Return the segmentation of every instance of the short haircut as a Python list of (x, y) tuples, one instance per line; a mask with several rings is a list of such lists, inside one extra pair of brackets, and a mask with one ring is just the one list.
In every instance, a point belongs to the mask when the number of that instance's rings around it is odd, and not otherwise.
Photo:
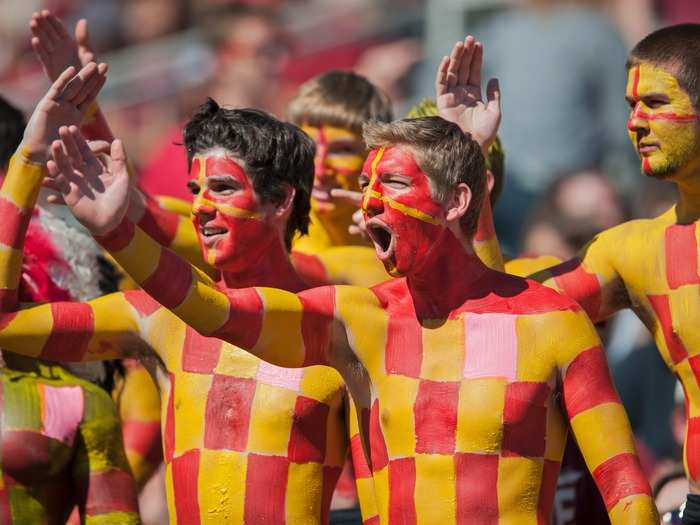
[(696, 107), (700, 107), (700, 24), (680, 24), (666, 27), (653, 32), (640, 41), (630, 52), (627, 63), (628, 69), (643, 62), (648, 62), (656, 66), (670, 68), (673, 72), (680, 85), (688, 94)]
[(26, 125), (26, 121), (22, 112), (0, 96), (0, 171), (6, 172), (8, 168), (10, 159), (22, 141), (24, 129)]
[(369, 149), (399, 145), (403, 145), (410, 148), (418, 165), (431, 180), (435, 199), (441, 202), (445, 202), (459, 183), (466, 183), (472, 191), (472, 199), (467, 212), (460, 220), (462, 232), (470, 238), (475, 232), (482, 202), (486, 189), (485, 163), (479, 144), (455, 124), (436, 116), (409, 119), (404, 119), (388, 123), (370, 122), (364, 126), (364, 139)]
[[(503, 190), (505, 175), (505, 153), (501, 142), (498, 135), (489, 147), (486, 159), (486, 168), (490, 170), (494, 179), (494, 185), (489, 195), (491, 207), (494, 208)], [(438, 110), (436, 102), (429, 98), (424, 98), (411, 108), (406, 116), (409, 118), (428, 116), (438, 116)]]
[(234, 5), (228, 5), (206, 9), (197, 18), (198, 22), (202, 29), (201, 35), (205, 43), (211, 48), (215, 50), (219, 49), (225, 45), (230, 37), (233, 25), (234, 25), (245, 19), (256, 18), (271, 25), (277, 24), (277, 18), (273, 11), (264, 7), (242, 4), (236, 4)]
[(312, 140), (296, 126), (280, 121), (263, 111), (252, 109), (233, 109), (221, 108), (213, 99), (208, 98), (186, 125), (184, 131), (184, 142), (186, 147), (189, 168), (195, 155), (217, 147), (223, 148), (245, 163), (245, 170), (252, 182), (254, 190), (263, 202), (279, 203), (285, 198), (285, 185), (295, 189), (293, 208), (287, 224), (285, 242), (288, 250), (297, 231), (305, 235), (308, 231), (311, 187), (313, 183), (315, 146)]
[(358, 134), (362, 134), (362, 127), (365, 122), (372, 120), (387, 122), (393, 120), (393, 113), (389, 97), (364, 77), (350, 71), (333, 70), (314, 77), (301, 86), (296, 96), (288, 105), (288, 117), (290, 121), (300, 126), (305, 124), (313, 126), (330, 125), (349, 129)]

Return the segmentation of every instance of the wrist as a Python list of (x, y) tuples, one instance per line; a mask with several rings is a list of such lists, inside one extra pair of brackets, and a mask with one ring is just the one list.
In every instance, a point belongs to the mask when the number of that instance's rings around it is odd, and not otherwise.
[(115, 252), (124, 249), (131, 241), (135, 233), (135, 225), (126, 215), (117, 226), (109, 230), (102, 232), (98, 232), (92, 231), (94, 239), (109, 252)]
[(23, 160), (31, 164), (44, 165), (48, 159), (48, 144), (35, 143), (23, 140), (20, 145), (17, 151)]

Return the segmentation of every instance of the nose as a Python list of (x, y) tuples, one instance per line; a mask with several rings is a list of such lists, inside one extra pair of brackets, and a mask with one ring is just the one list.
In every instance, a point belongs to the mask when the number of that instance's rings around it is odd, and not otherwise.
[(315, 173), (316, 177), (324, 177), (330, 175), (330, 171), (327, 165), (328, 155), (327, 147), (321, 143), (316, 144), (316, 154), (314, 158), (314, 163)]
[(193, 216), (196, 217), (200, 225), (205, 224), (214, 218), (216, 210), (214, 206), (203, 196), (201, 191), (195, 198), (193, 202), (192, 211)]
[(639, 107), (640, 106), (635, 106), (631, 112), (627, 123), (627, 127), (629, 131), (638, 133), (644, 131), (648, 130), (648, 121), (646, 117)]
[(384, 210), (381, 188), (378, 181), (372, 180), (369, 185), (365, 188), (362, 204), (362, 210), (366, 213), (368, 217), (372, 217), (381, 214)]

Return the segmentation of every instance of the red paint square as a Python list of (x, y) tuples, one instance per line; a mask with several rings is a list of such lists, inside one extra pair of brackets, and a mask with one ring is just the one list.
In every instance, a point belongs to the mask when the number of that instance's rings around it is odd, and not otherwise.
[(304, 366), (328, 363), (327, 355), (330, 344), (332, 323), (335, 307), (335, 288), (330, 286), (301, 292), (298, 296), (303, 306), (302, 331), (305, 353)]
[(139, 314), (144, 317), (148, 317), (161, 307), (160, 303), (154, 300), (152, 297), (142, 290), (129, 290), (124, 292), (123, 293), (124, 297), (129, 304), (136, 309)]
[[(24, 240), (29, 222), (27, 219), (27, 214), (22, 212), (14, 203), (4, 197), (0, 197), (0, 216), (3, 220), (3, 226), (0, 230), (0, 244), (18, 249), (20, 243)], [(23, 225), (22, 229), (19, 225)]]
[(619, 500), (634, 495), (645, 495), (652, 496), (649, 484), (641, 469), (637, 456), (630, 453), (621, 453), (605, 461), (595, 469), (592, 474), (602, 496), (607, 510), (612, 509)]
[(92, 308), (89, 304), (60, 302), (50, 304), (53, 321), (52, 330), (42, 352), (41, 357), (50, 360), (74, 362), (81, 361), (86, 351), (90, 340), (94, 332), (94, 320)]
[(587, 272), (579, 260), (575, 258), (554, 267), (549, 270), (559, 288), (563, 291), (565, 295), (577, 301), (584, 309), (592, 319), (596, 320), (601, 307), (601, 289), (597, 274)]
[(700, 476), (700, 417), (690, 417), (687, 421), (687, 432), (685, 450), (685, 456), (689, 473), (692, 479), (698, 479)]
[(182, 367), (184, 371), (196, 373), (207, 374), (213, 373), (219, 359), (222, 343), (220, 339), (202, 336), (189, 326), (187, 325), (186, 330), (182, 356)]
[(198, 501), (198, 482), (200, 455), (200, 450), (191, 450), (181, 456), (173, 458), (171, 466), (173, 485), (173, 499), (175, 504), (176, 516), (177, 523), (186, 523), (189, 525), (198, 525), (200, 522), (200, 513)]
[(143, 289), (158, 299), (158, 302), (167, 308), (171, 309), (176, 307), (183, 303), (191, 287), (192, 281), (192, 271), (190, 263), (181, 258), (177, 255), (166, 248), (162, 248), (157, 266), (152, 273), (142, 284)]
[(419, 378), (422, 361), (422, 328), (419, 322), (414, 317), (397, 315), (390, 311), (387, 328), (387, 338), (385, 356), (385, 365), (387, 374), (397, 374), (415, 378)]
[(456, 453), (455, 458), (456, 490), (456, 523), (467, 525), (490, 525), (498, 522), (498, 465), (499, 457), (494, 455), (467, 453)]
[(299, 395), (296, 400), (292, 426), (288, 448), (288, 457), (291, 462), (298, 463), (317, 462), (321, 464), (325, 460), (327, 425), (329, 410), (328, 406), (315, 400)]
[(91, 472), (86, 502), (86, 514), (92, 516), (114, 512), (138, 513), (138, 505), (134, 480), (131, 474), (117, 469), (100, 472)]
[(350, 450), (354, 472), (357, 479), (365, 479), (371, 477), (371, 472), (364, 453), (364, 452), (360, 434), (354, 434), (350, 440)]
[(331, 500), (337, 483), (342, 471), (342, 467), (323, 466), (323, 489), (321, 505), (321, 523), (328, 523)]
[(545, 449), (546, 417), (546, 410), (545, 403), (549, 395), (550, 388), (546, 383), (528, 382), (518, 382), (507, 384), (504, 411), (503, 441), (502, 450), (504, 456), (543, 457)]
[(673, 225), (668, 227), (665, 233), (665, 249), (666, 275), (668, 284), (671, 289), (676, 289), (683, 285), (694, 284), (700, 284), (700, 277), (698, 273), (698, 249), (695, 231), (696, 225), (692, 223), (687, 225)]
[(380, 412), (378, 398), (372, 404), (370, 415), (369, 430), (370, 444), (370, 454), (372, 465), (372, 470), (376, 472), (384, 468), (389, 462), (388, 454), (380, 423)]
[(683, 343), (677, 333), (673, 330), (671, 309), (670, 308), (669, 299), (667, 295), (648, 295), (647, 297), (660, 323), (670, 358), (675, 365), (688, 357), (688, 353)]
[(141, 229), (162, 246), (169, 246), (176, 235), (180, 218), (178, 214), (162, 209), (154, 199), (148, 197), (146, 203), (146, 209), (144, 214), (138, 225)]
[(210, 335), (220, 338), (244, 349), (251, 349), (258, 340), (262, 328), (263, 316), (263, 308), (262, 301), (254, 287), (245, 289), (233, 290), (226, 294), (230, 303), (229, 317), (223, 326)]
[(455, 446), (459, 397), (459, 382), (441, 382), (421, 379), (414, 407), (416, 439), (416, 453), (454, 454)]
[(570, 364), (567, 368), (563, 386), (564, 402), (570, 419), (584, 411), (601, 404), (610, 402), (619, 403), (620, 401), (611, 378), (604, 350), (599, 346), (587, 350), (579, 354)]
[(285, 457), (250, 454), (248, 460), (246, 483), (244, 523), (259, 523), (269, 525), (284, 525), (286, 521), (286, 494), (289, 462)]
[(539, 498), (537, 515), (538, 521), (538, 525), (550, 525), (551, 521), (552, 505), (553, 505), (560, 468), (560, 462), (544, 459), (541, 487)]
[(251, 409), (256, 387), (255, 380), (248, 378), (242, 378), (216, 374), (213, 378), (212, 385), (207, 396), (207, 403), (205, 413), (205, 425), (204, 446), (208, 449), (225, 449), (239, 451), (243, 451), (247, 446)]
[(417, 523), (415, 504), (415, 493), (416, 471), (414, 458), (402, 458), (389, 461), (389, 525), (411, 525)]

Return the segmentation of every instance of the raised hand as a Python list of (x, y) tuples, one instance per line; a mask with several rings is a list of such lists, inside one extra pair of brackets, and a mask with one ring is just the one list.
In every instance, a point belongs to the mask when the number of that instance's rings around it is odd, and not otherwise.
[(364, 193), (356, 191), (339, 189), (331, 189), (330, 191), (332, 198), (337, 199), (344, 200), (353, 204), (359, 208), (352, 215), (353, 224), (348, 227), (348, 232), (353, 235), (357, 235), (368, 240), (364, 219), (364, 215), (360, 207), (362, 202), (363, 194)]
[(64, 70), (71, 66), (78, 68), (96, 60), (89, 41), (89, 34), (86, 20), (82, 19), (77, 22), (75, 29), (74, 36), (70, 35), (62, 22), (48, 10), (33, 13), (30, 22), (30, 29), (32, 33), (31, 44), (34, 51), (50, 81), (54, 82)]
[(76, 75), (76, 69), (71, 66), (61, 73), (37, 105), (26, 126), (22, 143), (24, 155), (28, 156), (30, 160), (42, 163), (46, 161), (49, 144), (58, 136), (58, 128), (62, 125), (79, 125), (87, 110), (106, 80), (107, 65), (92, 62), (83, 67)]
[(52, 160), (47, 161), (48, 174), (47, 185), (61, 193), (63, 200), (78, 220), (95, 235), (103, 235), (112, 231), (119, 225), (126, 213), (129, 205), (130, 187), (126, 155), (122, 142), (116, 138), (111, 144), (109, 155), (98, 158), (85, 140), (76, 126), (60, 127), (59, 133), (61, 140), (54, 141), (51, 147)]
[(501, 118), (500, 91), (497, 79), (488, 80), (486, 101), (482, 99), (481, 80), (481, 70), (483, 59), (483, 46), (471, 36), (467, 36), (464, 41), (456, 43), (452, 50), (451, 55), (443, 57), (436, 75), (436, 98), (439, 115), (445, 119), (456, 124), (466, 133), (470, 133), (485, 153), (496, 136)]

